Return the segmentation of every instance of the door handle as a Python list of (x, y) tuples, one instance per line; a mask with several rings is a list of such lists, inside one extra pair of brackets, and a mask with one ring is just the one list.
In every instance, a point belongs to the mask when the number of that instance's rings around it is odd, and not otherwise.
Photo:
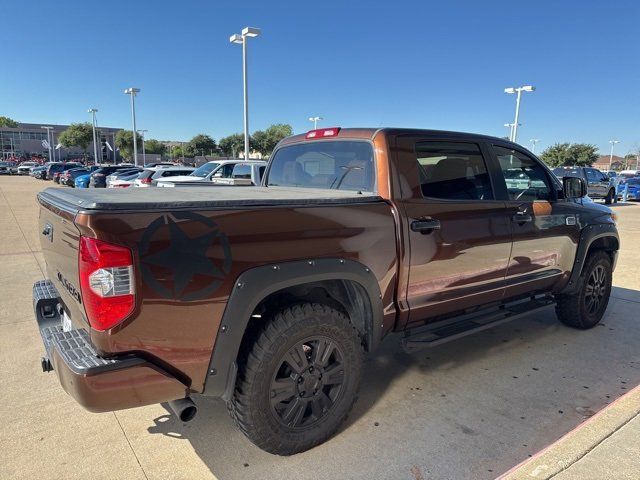
[(428, 233), (434, 230), (438, 230), (441, 228), (441, 224), (439, 220), (431, 218), (425, 218), (423, 219), (415, 220), (411, 222), (410, 226), (412, 231), (417, 232), (424, 233)]
[(521, 224), (528, 223), (533, 221), (533, 216), (528, 213), (524, 211), (520, 211), (518, 212), (512, 216), (512, 222), (513, 222)]

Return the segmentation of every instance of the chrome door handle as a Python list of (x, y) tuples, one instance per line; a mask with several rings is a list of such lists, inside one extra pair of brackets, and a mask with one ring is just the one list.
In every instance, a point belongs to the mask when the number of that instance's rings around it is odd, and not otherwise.
[(520, 211), (518, 212), (512, 216), (512, 221), (516, 223), (520, 223), (520, 224), (532, 222), (533, 221), (533, 217), (528, 213), (524, 211)]

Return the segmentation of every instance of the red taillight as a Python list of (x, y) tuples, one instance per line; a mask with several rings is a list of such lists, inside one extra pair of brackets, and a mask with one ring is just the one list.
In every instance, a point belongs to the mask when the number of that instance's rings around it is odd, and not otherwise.
[(337, 136), (340, 130), (340, 127), (334, 127), (330, 128), (326, 128), (313, 130), (309, 131), (306, 135), (306, 139), (316, 139), (321, 138), (332, 137)]
[(102, 331), (113, 327), (122, 321), (133, 311), (135, 304), (135, 286), (133, 274), (133, 263), (131, 251), (127, 248), (92, 238), (80, 237), (79, 254), (79, 271), (82, 300), (84, 304), (88, 320), (92, 328)]
[(140, 179), (140, 183), (145, 184), (151, 184), (152, 180), (151, 181), (151, 177), (147, 177), (149, 178), (144, 178)]

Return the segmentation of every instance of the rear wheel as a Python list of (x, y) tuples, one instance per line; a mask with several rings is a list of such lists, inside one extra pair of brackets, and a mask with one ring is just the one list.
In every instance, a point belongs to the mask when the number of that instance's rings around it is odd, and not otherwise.
[(556, 313), (561, 322), (574, 328), (585, 329), (591, 328), (599, 323), (607, 307), (610, 295), (612, 282), (612, 265), (610, 256), (604, 251), (597, 251), (589, 256), (579, 280), (578, 290), (572, 294), (557, 295)]
[(311, 448), (323, 442), (333, 435), (345, 419), (355, 401), (362, 368), (362, 345), (359, 335), (344, 314), (325, 305), (305, 303), (278, 311), (261, 331), (241, 362), (236, 389), (229, 406), (231, 415), (242, 432), (257, 446), (271, 453), (282, 455), (291, 455)]

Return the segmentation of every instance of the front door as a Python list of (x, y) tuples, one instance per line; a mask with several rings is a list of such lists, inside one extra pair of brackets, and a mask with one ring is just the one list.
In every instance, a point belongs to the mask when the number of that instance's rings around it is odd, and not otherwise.
[(403, 197), (400, 202), (407, 219), (405, 227), (410, 252), (406, 288), (406, 303), (409, 309), (408, 324), (419, 322), (425, 319), (501, 299), (504, 292), (504, 283), (511, 247), (511, 236), (505, 201), (495, 199), (493, 183), (481, 145), (471, 142), (432, 139), (408, 136), (398, 138), (398, 152), (403, 181)]
[(513, 247), (506, 279), (506, 298), (539, 290), (548, 290), (571, 270), (575, 255), (575, 244), (579, 230), (579, 220), (573, 208), (565, 202), (558, 202), (558, 195), (561, 185), (553, 179), (552, 174), (533, 157), (508, 145), (493, 145), (492, 149), (497, 159), (507, 190), (507, 205), (513, 239)]
[(585, 168), (586, 172), (587, 181), (588, 187), (588, 194), (593, 196), (597, 198), (602, 198), (608, 194), (609, 186), (608, 178), (606, 182), (604, 175), (599, 171), (593, 168)]

